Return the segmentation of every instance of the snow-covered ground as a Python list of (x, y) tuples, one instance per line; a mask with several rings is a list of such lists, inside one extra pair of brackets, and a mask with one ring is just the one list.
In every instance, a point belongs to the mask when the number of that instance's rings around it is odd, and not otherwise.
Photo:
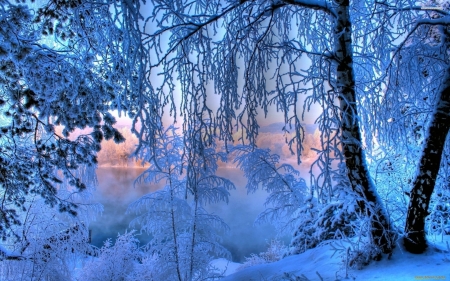
[[(418, 255), (407, 253), (399, 242), (390, 260), (385, 255), (381, 261), (374, 261), (360, 270), (356, 269), (346, 269), (344, 261), (346, 256), (346, 251), (336, 251), (336, 248), (340, 248), (343, 244), (339, 242), (326, 244), (316, 248), (309, 250), (303, 254), (287, 257), (277, 262), (253, 266), (234, 273), (230, 274), (233, 270), (238, 268), (240, 264), (229, 263), (227, 271), (229, 275), (221, 281), (273, 281), (290, 280), (294, 281), (319, 280), (329, 281), (338, 280), (381, 280), (409, 281), (418, 280), (450, 280), (450, 250), (447, 245), (450, 244), (450, 236), (446, 236), (444, 242), (431, 240), (428, 250), (423, 254)], [(223, 260), (221, 265), (226, 265)], [(297, 280), (295, 276), (299, 276)]]

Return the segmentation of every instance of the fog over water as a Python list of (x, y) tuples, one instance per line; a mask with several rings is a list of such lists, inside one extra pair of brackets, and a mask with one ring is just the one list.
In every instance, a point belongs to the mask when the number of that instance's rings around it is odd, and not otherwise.
[[(135, 179), (146, 169), (128, 162), (130, 167), (106, 167), (118, 163), (126, 164), (127, 160), (115, 158), (128, 150), (132, 151), (137, 141), (125, 126), (120, 132), (127, 135), (127, 142), (118, 146), (112, 142), (102, 144), (99, 160), (104, 166), (99, 167), (97, 171), (99, 186), (94, 199), (104, 205), (104, 211), (91, 226), (92, 234), (92, 243), (97, 246), (102, 246), (104, 241), (108, 238), (115, 239), (119, 233), (123, 233), (129, 228), (129, 222), (133, 219), (133, 215), (125, 215), (128, 205), (142, 196), (163, 187), (161, 183), (158, 187), (154, 184), (140, 184), (133, 186)], [(245, 188), (246, 180), (240, 170), (233, 167), (228, 167), (224, 163), (218, 170), (217, 174), (230, 180), (235, 184), (236, 190), (231, 191), (228, 205), (224, 202), (206, 207), (208, 211), (220, 216), (230, 227), (230, 231), (223, 235), (223, 245), (231, 252), (233, 261), (241, 262), (252, 253), (256, 254), (267, 249), (267, 243), (277, 235), (273, 225), (254, 225), (255, 218), (264, 210), (264, 202), (267, 196), (267, 192), (259, 191), (248, 195)], [(300, 166), (296, 166), (296, 157), (290, 152), (286, 142), (286, 134), (280, 133), (281, 123), (274, 123), (270, 125), (262, 127), (257, 143), (258, 147), (270, 148), (271, 152), (280, 155), (283, 163), (292, 165), (301, 172), (300, 176), (308, 181), (310, 166), (316, 154), (311, 148), (317, 144), (320, 135), (317, 131), (317, 124), (304, 124), (306, 131), (304, 158)], [(150, 238), (143, 234), (137, 237), (144, 243)], [(288, 243), (290, 238), (285, 236), (283, 239)]]
[[(258, 253), (267, 249), (267, 243), (277, 235), (274, 227), (270, 225), (253, 225), (257, 215), (265, 209), (263, 204), (267, 194), (262, 191), (247, 195), (245, 187), (246, 182), (241, 171), (234, 168), (220, 168), (217, 174), (229, 179), (234, 182), (236, 189), (230, 192), (230, 202), (207, 206), (208, 211), (220, 216), (229, 226), (231, 230), (223, 235), (223, 245), (231, 252), (233, 261), (241, 262), (252, 253)], [(99, 167), (97, 172), (99, 187), (95, 195), (95, 200), (104, 205), (104, 211), (91, 226), (93, 244), (100, 247), (107, 238), (115, 239), (119, 233), (124, 233), (134, 215), (127, 215), (126, 211), (129, 204), (143, 195), (157, 190), (161, 187), (153, 184), (139, 184), (133, 187), (133, 181), (146, 169), (138, 167)], [(142, 243), (149, 239), (145, 234), (138, 236)]]

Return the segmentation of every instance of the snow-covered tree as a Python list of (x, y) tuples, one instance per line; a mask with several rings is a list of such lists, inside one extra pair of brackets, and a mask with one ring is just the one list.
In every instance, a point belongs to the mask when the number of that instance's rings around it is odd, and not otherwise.
[[(229, 180), (215, 175), (218, 161), (226, 161), (225, 153), (216, 152), (214, 144), (201, 151), (195, 149), (196, 137), (187, 132), (188, 137), (182, 137), (172, 125), (165, 131), (156, 148), (148, 147), (149, 151), (141, 150), (142, 156), (152, 165), (136, 180), (140, 182), (155, 183), (161, 182), (165, 185), (164, 189), (145, 195), (129, 206), (129, 212), (134, 213), (138, 216), (131, 222), (131, 226), (147, 233), (152, 237), (145, 250), (147, 257), (143, 265), (151, 276), (151, 280), (176, 280), (183, 281), (211, 279), (220, 276), (210, 264), (213, 258), (230, 256), (228, 251), (220, 245), (220, 233), (227, 229), (226, 224), (217, 216), (209, 213), (204, 209), (206, 205), (228, 200), (229, 191), (235, 187)], [(192, 134), (198, 134), (200, 130)]]
[[(9, 231), (12, 227), (23, 223), (17, 214), (25, 208), (26, 196), (37, 194), (50, 206), (58, 206), (60, 211), (76, 214), (76, 204), (58, 196), (57, 185), (66, 180), (79, 191), (83, 191), (87, 186), (75, 172), (81, 165), (96, 165), (96, 152), (100, 150), (100, 143), (103, 138), (122, 142), (124, 137), (113, 127), (115, 120), (109, 111), (115, 109), (133, 111), (128, 99), (134, 99), (131, 93), (138, 94), (139, 79), (133, 79), (139, 65), (135, 49), (131, 44), (127, 34), (123, 32), (124, 25), (133, 25), (133, 18), (127, 18), (128, 5), (122, 2), (112, 3), (105, 1), (51, 1), (35, 3), (33, 10), (25, 4), (15, 4), (2, 0), (0, 4), (0, 111), (3, 116), (0, 131), (0, 191), (2, 198), (0, 221), (0, 237), (5, 238), (10, 235)], [(92, 128), (92, 132), (74, 137), (69, 136), (76, 129)], [(56, 126), (62, 126), (62, 133), (57, 133)]]
[[(441, 165), (450, 126), (450, 69), (449, 65), (450, 55), (450, 29), (449, 2), (431, 1), (423, 4), (428, 12), (417, 17), (409, 23), (411, 27), (400, 45), (396, 50), (389, 71), (388, 82), (385, 99), (383, 106), (386, 114), (384, 121), (389, 120), (386, 132), (380, 132), (382, 144), (393, 143), (397, 153), (402, 152), (406, 154), (411, 153), (417, 157), (409, 168), (413, 171), (410, 176), (413, 190), (406, 192), (410, 198), (406, 219), (404, 243), (409, 252), (422, 253), (426, 247), (425, 221), (429, 213), (429, 207), (440, 169), (442, 174), (448, 174), (444, 170), (448, 165)], [(395, 131), (400, 127), (402, 135)]]

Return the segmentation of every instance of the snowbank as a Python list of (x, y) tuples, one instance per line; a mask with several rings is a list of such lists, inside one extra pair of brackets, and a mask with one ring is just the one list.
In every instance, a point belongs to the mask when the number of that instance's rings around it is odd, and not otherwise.
[[(443, 243), (431, 243), (428, 249), (424, 254), (418, 255), (407, 253), (399, 242), (390, 260), (384, 255), (382, 260), (378, 262), (374, 261), (369, 265), (360, 270), (350, 269), (346, 272), (345, 263), (345, 251), (336, 251), (333, 242), (307, 251), (303, 254), (287, 257), (277, 262), (250, 267), (225, 277), (222, 281), (257, 281), (298, 280), (293, 276), (300, 276), (308, 278), (303, 280), (322, 280), (326, 281), (330, 280), (340, 280), (348, 278), (347, 280), (359, 280), (368, 281), (375, 280), (379, 281), (384, 280), (406, 281), (421, 280), (450, 280), (450, 252), (447, 245), (450, 240), (450, 236), (447, 236)], [(291, 274), (292, 279), (284, 278), (285, 274)]]

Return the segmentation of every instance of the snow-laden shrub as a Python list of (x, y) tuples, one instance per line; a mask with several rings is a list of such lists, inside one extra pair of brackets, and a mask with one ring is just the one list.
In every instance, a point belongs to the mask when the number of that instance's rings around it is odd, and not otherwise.
[(359, 270), (368, 265), (373, 261), (377, 261), (381, 260), (382, 256), (382, 252), (381, 248), (371, 242), (371, 238), (367, 236), (361, 237), (362, 236), (346, 237), (343, 233), (341, 239), (332, 240), (327, 242), (336, 252), (332, 255), (336, 255), (340, 257), (342, 261), (341, 269), (346, 271), (345, 277), (347, 276), (349, 268)]
[(270, 241), (270, 242), (267, 250), (258, 254), (251, 254), (250, 257), (246, 257), (246, 258), (245, 262), (236, 270), (241, 270), (255, 265), (268, 263), (275, 262), (281, 259), (285, 253), (286, 251), (286, 246), (280, 241), (276, 239), (274, 239)]
[(268, 251), (262, 252), (258, 255), (261, 257), (269, 263), (271, 262), (275, 262), (279, 260), (283, 257), (283, 255), (286, 250), (286, 246), (280, 241), (276, 239), (272, 239), (267, 250)]
[[(297, 220), (298, 224), (290, 244), (289, 249), (286, 255), (291, 255), (303, 253), (307, 250), (315, 247), (321, 242), (325, 240), (336, 239), (342, 238), (342, 235), (349, 237), (355, 236), (358, 231), (362, 226), (358, 216), (357, 195), (351, 191), (349, 181), (343, 176), (337, 176), (334, 178), (338, 183), (333, 188), (332, 192), (334, 195), (331, 199), (331, 201), (320, 204), (316, 198), (311, 196), (305, 199), (305, 203), (300, 207), (298, 212), (299, 216)], [(340, 169), (345, 169), (345, 165), (341, 164)], [(345, 171), (340, 171), (341, 175)]]
[(0, 280), (4, 281), (27, 280), (36, 280), (61, 281), (72, 280), (74, 270), (87, 255), (92, 255), (92, 247), (89, 243), (89, 224), (102, 209), (100, 205), (91, 202), (92, 193), (96, 185), (95, 167), (83, 166), (74, 171), (74, 175), (83, 179), (86, 184), (86, 188), (83, 192), (76, 191), (69, 180), (65, 178), (59, 185), (57, 192), (59, 198), (66, 198), (70, 202), (81, 203), (77, 209), (77, 216), (73, 216), (65, 212), (61, 212), (57, 206), (50, 207), (44, 199), (31, 193), (25, 196), (24, 208), (16, 210), (23, 223), (19, 225), (11, 225), (8, 231), (12, 234), (0, 242)]
[(302, 253), (309, 249), (313, 248), (319, 244), (322, 239), (323, 235), (322, 228), (318, 228), (316, 224), (319, 212), (317, 200), (311, 196), (312, 197), (307, 198), (304, 205), (300, 208), (299, 212), (298, 225), (296, 229), (293, 234), (288, 250), (284, 255), (293, 255)]
[(79, 280), (100, 281), (109, 280), (113, 281), (128, 280), (128, 277), (132, 274), (139, 259), (140, 255), (138, 244), (139, 243), (138, 239), (134, 236), (134, 232), (130, 232), (118, 236), (114, 244), (112, 243), (110, 239), (106, 240), (103, 247), (99, 249), (98, 257), (92, 259), (85, 264), (80, 275)]
[[(36, 233), (28, 232), (29, 236), (28, 241), (23, 241), (12, 245), (0, 246), (0, 280), (4, 281), (27, 280), (45, 280), (60, 281), (72, 280), (72, 276), (73, 270), (78, 262), (87, 254), (91, 252), (91, 247), (88, 243), (88, 231), (84, 225), (78, 224), (61, 231), (56, 231), (58, 223), (52, 225), (47, 222), (47, 232), (34, 230)], [(29, 227), (37, 227), (35, 224)]]
[(293, 237), (289, 246), (289, 250), (285, 255), (293, 255), (302, 253), (309, 249), (316, 247), (320, 243), (325, 240), (340, 238), (338, 233), (344, 233), (347, 235), (352, 236), (356, 234), (354, 228), (357, 228), (356, 216), (353, 214), (346, 211), (344, 202), (336, 202), (323, 206), (320, 210), (317, 206), (310, 210), (311, 217), (300, 221), (297, 230), (294, 232)]
[(365, 265), (366, 266), (373, 260), (380, 260), (381, 256), (381, 250), (377, 247), (373, 245), (368, 244), (367, 246), (361, 249), (351, 250), (348, 251), (347, 262), (349, 267), (355, 269), (361, 270)]

